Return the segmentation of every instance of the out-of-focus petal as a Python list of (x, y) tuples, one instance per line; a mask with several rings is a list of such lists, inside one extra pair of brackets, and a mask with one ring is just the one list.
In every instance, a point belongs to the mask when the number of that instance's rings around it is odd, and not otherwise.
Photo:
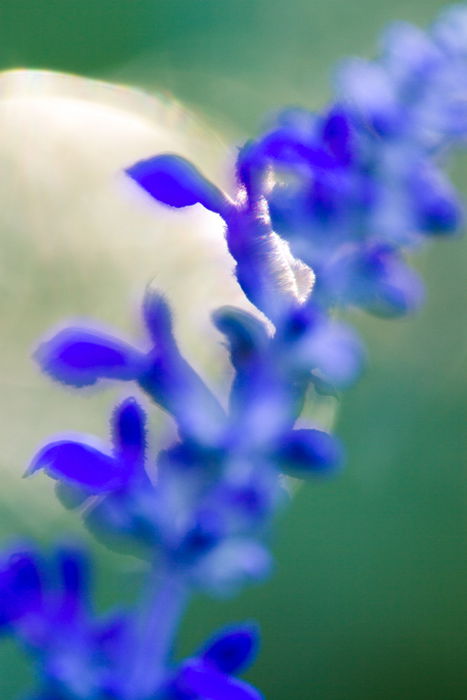
[(83, 551), (75, 547), (65, 546), (67, 547), (60, 547), (57, 551), (57, 559), (61, 573), (61, 577), (63, 585), (63, 590), (72, 595), (79, 597), (84, 594), (87, 588), (89, 572), (89, 563)]
[(459, 197), (452, 186), (439, 170), (426, 164), (416, 169), (413, 173), (408, 184), (413, 201), (418, 229), (432, 235), (442, 235), (458, 232), (462, 220), (463, 210)]
[(391, 133), (400, 126), (400, 111), (395, 86), (383, 68), (379, 64), (355, 58), (346, 61), (341, 67), (337, 77), (338, 91), (343, 97), (346, 105), (367, 125), (372, 127), (382, 134)]
[(258, 318), (247, 312), (234, 307), (222, 307), (214, 312), (213, 317), (213, 321), (218, 330), (226, 336), (227, 340), (232, 364), (235, 369), (239, 370), (256, 358), (261, 351), (265, 349), (269, 339), (268, 333), (266, 327)]
[(424, 297), (423, 285), (415, 271), (410, 268), (398, 252), (385, 245), (373, 245), (360, 249), (344, 258), (337, 264), (333, 273), (337, 283), (341, 285), (341, 293), (348, 302), (356, 305), (376, 315), (384, 317), (399, 317), (417, 311), (421, 305)]
[(432, 31), (434, 37), (438, 44), (446, 51), (454, 56), (460, 56), (465, 58), (467, 54), (467, 8), (462, 4), (456, 4), (442, 12), (433, 26)]
[(315, 474), (332, 472), (341, 465), (343, 458), (343, 450), (338, 440), (324, 431), (313, 429), (300, 429), (292, 431), (282, 439), (277, 455), (283, 472), (298, 476), (304, 477)]
[(146, 369), (139, 378), (139, 383), (149, 396), (174, 417), (184, 437), (193, 438), (203, 443), (215, 442), (223, 423), (224, 413), (217, 399), (200, 376), (181, 354), (172, 332), (172, 321), (169, 307), (164, 297), (154, 290), (149, 289), (146, 294), (143, 307), (144, 320), (154, 341), (154, 348), (148, 356)]
[(223, 428), (226, 415), (217, 399), (200, 376), (182, 356), (176, 346), (170, 348), (157, 346), (148, 358), (147, 369), (139, 378), (139, 384), (149, 396), (172, 415), (176, 421), (183, 438), (194, 439), (202, 444), (212, 444), (216, 443)]
[(57, 562), (60, 573), (60, 581), (61, 585), (60, 594), (61, 599), (56, 621), (65, 624), (72, 624), (78, 615), (84, 611), (88, 604), (89, 562), (83, 550), (76, 547), (68, 546), (63, 546), (58, 548), (56, 554)]
[(389, 71), (390, 75), (399, 81), (402, 88), (416, 87), (413, 81), (421, 80), (426, 76), (427, 72), (439, 65), (444, 58), (441, 51), (426, 33), (419, 28), (409, 23), (403, 22), (396, 22), (385, 31), (382, 38), (382, 59), (384, 67)]
[(208, 641), (201, 653), (202, 659), (216, 667), (219, 671), (229, 674), (238, 672), (244, 669), (247, 664), (251, 663), (252, 659), (257, 651), (258, 641), (258, 631), (255, 625), (231, 626), (221, 631)]
[(350, 118), (345, 109), (341, 106), (337, 105), (327, 114), (322, 125), (322, 139), (331, 153), (336, 159), (337, 163), (341, 165), (348, 165), (352, 157), (352, 126)]
[(23, 547), (19, 549), (12, 549), (4, 554), (0, 561), (0, 630), (7, 625), (13, 624), (25, 616), (36, 613), (40, 610), (42, 602), (42, 587), (40, 575), (38, 558), (33, 551)]
[(303, 307), (291, 314), (278, 339), (279, 349), (283, 343), (287, 343), (287, 350), (283, 352), (287, 362), (292, 370), (309, 373), (313, 370), (318, 370), (320, 377), (326, 382), (338, 388), (343, 388), (355, 380), (362, 367), (364, 356), (363, 347), (358, 337), (351, 327), (343, 323), (331, 321), (322, 315), (320, 310), (311, 305)]
[(192, 693), (207, 700), (259, 700), (262, 696), (258, 691), (248, 684), (233, 678), (223, 673), (213, 670), (212, 666), (197, 659), (193, 659), (184, 663), (178, 674), (176, 686), (183, 693)]
[(272, 566), (271, 556), (263, 545), (251, 539), (239, 537), (238, 538), (228, 539), (212, 550), (203, 560), (194, 572), (195, 580), (199, 585), (217, 595), (232, 595), (242, 584), (263, 579), (270, 573)]

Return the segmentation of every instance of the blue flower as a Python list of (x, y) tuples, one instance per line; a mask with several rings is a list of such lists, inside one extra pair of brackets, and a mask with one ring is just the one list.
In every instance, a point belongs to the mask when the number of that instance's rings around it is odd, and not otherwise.
[[(235, 375), (231, 390), (229, 410), (227, 414), (201, 379), (180, 354), (173, 334), (170, 314), (165, 299), (151, 291), (144, 300), (143, 315), (154, 345), (150, 352), (137, 351), (125, 344), (139, 358), (135, 366), (135, 380), (159, 405), (171, 413), (177, 422), (182, 443), (200, 446), (197, 453), (206, 461), (207, 453), (220, 455), (237, 450), (242, 443), (250, 453), (260, 447), (271, 461), (274, 445), (291, 430), (299, 413), (308, 384), (315, 381), (341, 387), (351, 382), (359, 371), (362, 360), (361, 346), (352, 331), (343, 324), (330, 321), (312, 304), (297, 306), (281, 316), (276, 333), (273, 337), (262, 322), (245, 312), (229, 307), (217, 310), (213, 321), (226, 338)], [(31, 468), (31, 472), (43, 467), (50, 473), (72, 481), (75, 467), (82, 459), (90, 466), (78, 476), (83, 486), (109, 492), (125, 485), (132, 473), (127, 464), (88, 442), (61, 439), (50, 444), (39, 453)], [(95, 334), (91, 343), (87, 329), (75, 328), (63, 331), (41, 345), (36, 357), (45, 371), (62, 382), (75, 384), (83, 366), (79, 358), (85, 337), (86, 377), (92, 372), (93, 381), (110, 375), (103, 361), (102, 347), (115, 347), (121, 342), (109, 336)], [(94, 362), (94, 347), (99, 358)]]
[(228, 201), (224, 194), (210, 182), (188, 161), (180, 156), (169, 154), (163, 154), (149, 159), (141, 161), (126, 170), (127, 174), (141, 186), (149, 194), (162, 203), (177, 208), (181, 208), (199, 203), (213, 212), (222, 213), (229, 205)]
[(114, 419), (114, 447), (112, 455), (88, 441), (61, 439), (49, 443), (36, 454), (26, 474), (30, 475), (42, 469), (51, 477), (81, 488), (90, 494), (100, 494), (122, 490), (138, 482), (149, 483), (144, 469), (145, 453), (145, 438), (144, 415), (140, 407), (134, 399), (128, 399), (116, 408)]
[(257, 643), (255, 629), (248, 625), (222, 630), (191, 658), (174, 665), (170, 657), (174, 629), (186, 591), (198, 588), (216, 595), (231, 594), (242, 582), (261, 579), (271, 570), (271, 557), (265, 543), (269, 523), (286, 499), (283, 474), (304, 479), (334, 473), (344, 460), (340, 441), (316, 426), (296, 426), (307, 396), (344, 389), (359, 375), (364, 357), (363, 347), (350, 325), (334, 319), (334, 309), (356, 307), (383, 317), (401, 316), (417, 310), (423, 298), (422, 284), (407, 262), (407, 253), (419, 247), (427, 237), (457, 232), (464, 216), (459, 196), (441, 169), (443, 155), (467, 136), (467, 8), (461, 6), (444, 13), (427, 34), (407, 24), (395, 25), (384, 35), (377, 60), (350, 59), (342, 64), (336, 76), (336, 97), (322, 115), (288, 108), (262, 134), (239, 149), (235, 169), (235, 192), (231, 197), (207, 179), (193, 164), (174, 154), (162, 154), (130, 166), (125, 173), (156, 201), (178, 209), (199, 204), (222, 217), (238, 284), (268, 322), (229, 306), (215, 312), (213, 322), (224, 338), (234, 373), (226, 409), (181, 353), (175, 339), (170, 309), (163, 296), (149, 289), (143, 301), (143, 318), (149, 340), (146, 348), (136, 348), (104, 329), (73, 325), (41, 343), (34, 355), (43, 370), (59, 382), (79, 388), (114, 380), (133, 382), (175, 419), (179, 439), (156, 455), (153, 474), (146, 454), (145, 415), (135, 399), (127, 399), (113, 412), (111, 448), (87, 436), (60, 436), (39, 450), (27, 473), (42, 471), (58, 482), (59, 495), (71, 506), (82, 505), (86, 523), (100, 536), (121, 535), (154, 566), (156, 559), (162, 575), (158, 592), (134, 614), (95, 619), (87, 600), (86, 564), (77, 550), (60, 548), (52, 567), (31, 548), (23, 547), (0, 560), (0, 631), (14, 633), (41, 662), (36, 700), (146, 699), (150, 696), (172, 700), (261, 700), (258, 691), (235, 676), (250, 662)]
[(86, 700), (112, 690), (115, 686), (117, 660), (121, 655), (125, 621), (120, 614), (96, 620), (89, 609), (88, 596), (88, 564), (82, 552), (69, 546), (58, 548), (52, 563), (28, 546), (21, 546), (4, 553), (0, 565), (0, 630), (10, 630), (39, 661), (37, 679), (39, 690), (37, 697), (58, 700), (66, 697), (75, 700)]
[(286, 318), (274, 339), (274, 351), (281, 357), (289, 376), (308, 380), (313, 383), (318, 379), (318, 385), (323, 385), (345, 388), (355, 380), (361, 370), (364, 355), (362, 346), (356, 334), (350, 326), (342, 322), (330, 320), (318, 304), (310, 303), (293, 310)]
[[(229, 250), (237, 264), (236, 271), (237, 280), (248, 298), (271, 319), (279, 317), (284, 308), (294, 303), (302, 296), (307, 296), (312, 284), (312, 273), (295, 260), (279, 238), (271, 229), (262, 190), (264, 186), (265, 173), (262, 159), (256, 163), (256, 150), (250, 158), (258, 177), (246, 174), (250, 166), (239, 164), (237, 170), (240, 177), (244, 177), (249, 184), (246, 189), (243, 182), (235, 200), (219, 191), (200, 174), (193, 166), (177, 156), (166, 154), (138, 163), (127, 170), (127, 174), (151, 196), (158, 201), (174, 207), (187, 206), (199, 203), (220, 214), (226, 223), (226, 239)], [(248, 160), (245, 149), (238, 157)], [(214, 205), (210, 193), (216, 191)]]
[(4, 631), (10, 626), (24, 625), (25, 620), (36, 618), (42, 609), (43, 603), (43, 594), (39, 568), (36, 555), (27, 549), (17, 550), (13, 549), (9, 552), (3, 553), (0, 571), (0, 630)]
[(332, 263), (324, 269), (317, 291), (317, 297), (323, 299), (327, 304), (337, 303), (343, 306), (356, 306), (381, 317), (397, 317), (418, 310), (422, 303), (424, 295), (423, 285), (416, 273), (405, 262), (396, 247), (385, 244), (375, 244), (348, 247), (341, 255), (335, 257)]
[(50, 340), (40, 343), (34, 355), (42, 370), (56, 379), (68, 385), (78, 387), (90, 386), (103, 379), (114, 379), (127, 380), (136, 379), (144, 368), (144, 355), (127, 344), (102, 330), (71, 326), (58, 331)]
[(35, 358), (43, 371), (64, 384), (79, 387), (95, 384), (110, 378), (125, 381), (136, 381), (151, 398), (174, 417), (183, 436), (209, 442), (214, 441), (223, 427), (225, 414), (217, 399), (197, 373), (182, 356), (173, 335), (170, 310), (163, 296), (148, 289), (143, 306), (143, 318), (151, 340), (150, 350), (139, 350), (103, 331), (74, 326), (62, 330), (41, 343), (35, 353)]
[(237, 673), (249, 665), (256, 652), (257, 642), (257, 633), (255, 628), (251, 626), (232, 627), (223, 630), (210, 640), (198, 653), (195, 657), (182, 663), (175, 673), (167, 691), (168, 697), (179, 700), (260, 700), (263, 696), (250, 685), (233, 677)]
[[(71, 506), (87, 503), (82, 515), (93, 532), (109, 544), (109, 536), (118, 535), (116, 546), (127, 540), (138, 544), (138, 553), (151, 556), (153, 551), (160, 552), (168, 567), (183, 571), (193, 585), (222, 595), (234, 591), (241, 582), (263, 578), (271, 569), (271, 559), (262, 541), (265, 525), (285, 498), (279, 475), (286, 472), (302, 478), (332, 472), (342, 463), (342, 449), (336, 439), (317, 428), (293, 430), (309, 383), (328, 381), (340, 386), (352, 379), (360, 362), (360, 350), (347, 328), (330, 322), (319, 311), (303, 305), (284, 318), (274, 337), (261, 321), (246, 313), (229, 307), (217, 311), (214, 321), (226, 338), (235, 373), (228, 412), (222, 411), (202, 381), (180, 355), (173, 335), (170, 313), (163, 298), (151, 292), (144, 300), (143, 316), (155, 348), (139, 355), (137, 383), (174, 415), (179, 425), (180, 441), (158, 455), (153, 481), (149, 477), (145, 463), (145, 435), (144, 414), (134, 399), (125, 400), (115, 411), (113, 421), (113, 444), (111, 449), (87, 436), (61, 437), (45, 445), (34, 458), (28, 473), (42, 470), (59, 482), (60, 497)], [(62, 380), (80, 369), (81, 334), (88, 339), (87, 331), (74, 329), (69, 335), (62, 333), (41, 346), (40, 360), (48, 371)], [(96, 366), (92, 365), (92, 347), (86, 346), (86, 372), (91, 370), (96, 381), (102, 369), (102, 353)], [(95, 339), (99, 349), (107, 342), (114, 346), (121, 342), (107, 336)]]
[(66, 436), (48, 443), (36, 453), (27, 472), (28, 476), (40, 470), (57, 481), (57, 494), (65, 506), (72, 508), (84, 505), (83, 518), (93, 533), (106, 544), (117, 549), (131, 543), (135, 554), (147, 557), (147, 549), (159, 546), (161, 541), (155, 510), (157, 499), (155, 490), (147, 470), (145, 416), (143, 411), (135, 399), (129, 398), (116, 407), (112, 420), (112, 447), (110, 451), (105, 444), (88, 435)]

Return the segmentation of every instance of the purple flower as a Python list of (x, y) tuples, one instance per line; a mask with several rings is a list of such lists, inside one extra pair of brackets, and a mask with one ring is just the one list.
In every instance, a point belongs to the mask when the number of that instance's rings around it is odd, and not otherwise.
[[(143, 318), (152, 342), (150, 351), (139, 350), (103, 331), (74, 326), (60, 331), (47, 340), (42, 342), (35, 354), (35, 358), (43, 371), (64, 384), (81, 387), (97, 383), (104, 379), (113, 379), (125, 381), (135, 380), (146, 393), (174, 417), (182, 435), (210, 443), (216, 439), (223, 427), (225, 414), (218, 401), (202, 379), (181, 354), (173, 336), (170, 310), (163, 296), (148, 289), (143, 306)], [(60, 441), (55, 447), (55, 454), (50, 453), (47, 457), (55, 459), (63, 449), (75, 449), (75, 459), (79, 459), (79, 447), (64, 447)], [(102, 469), (106, 460), (109, 477), (113, 467), (107, 456), (101, 454)]]
[(62, 383), (77, 387), (82, 387), (92, 385), (103, 379), (112, 379), (127, 380), (136, 379), (142, 371), (144, 360), (144, 355), (127, 344), (100, 330), (96, 330), (85, 327), (73, 326), (62, 329), (55, 334), (48, 340), (42, 341), (33, 355), (43, 371)]
[(294, 310), (286, 317), (274, 340), (274, 349), (287, 369), (289, 376), (307, 377), (310, 382), (317, 376), (320, 383), (341, 388), (348, 386), (361, 371), (364, 355), (362, 346), (356, 334), (351, 327), (344, 323), (330, 320), (318, 305), (310, 303)]
[(90, 494), (107, 493), (125, 489), (133, 482), (146, 481), (147, 477), (144, 469), (145, 443), (144, 413), (134, 399), (128, 399), (116, 408), (114, 419), (114, 450), (110, 454), (89, 441), (62, 439), (46, 444), (35, 456), (28, 470), (28, 475), (43, 469), (50, 477), (81, 488)]
[(37, 617), (43, 606), (43, 597), (42, 586), (38, 562), (35, 553), (26, 548), (13, 548), (8, 552), (3, 553), (0, 570), (0, 630), (5, 631), (6, 627), (22, 625), (25, 620)]
[[(288, 249), (270, 227), (263, 191), (266, 172), (263, 166), (263, 154), (255, 149), (250, 155), (248, 147), (240, 152), (237, 170), (241, 186), (234, 201), (205, 180), (192, 165), (175, 155), (165, 154), (132, 166), (126, 173), (154, 198), (172, 206), (188, 206), (198, 202), (220, 214), (226, 223), (226, 238), (229, 251), (237, 263), (236, 272), (237, 280), (248, 298), (271, 319), (276, 319), (288, 305), (295, 303), (301, 296), (306, 296), (311, 286), (312, 276), (310, 270), (306, 281), (304, 273), (305, 266), (294, 260)], [(214, 205), (209, 193), (217, 192)], [(304, 283), (304, 289), (300, 290), (299, 276)]]
[(175, 208), (190, 206), (199, 203), (209, 210), (222, 214), (229, 204), (224, 194), (210, 182), (188, 161), (180, 156), (169, 154), (164, 154), (139, 162), (126, 170), (127, 174), (152, 197), (162, 203)]
[(86, 503), (84, 519), (95, 532), (123, 535), (144, 548), (144, 557), (160, 565), (161, 583), (157, 594), (131, 617), (94, 620), (86, 600), (85, 566), (77, 553), (65, 548), (57, 556), (58, 576), (51, 577), (42, 559), (30, 549), (23, 548), (0, 565), (0, 629), (11, 630), (41, 658), (41, 684), (35, 700), (146, 699), (151, 695), (176, 700), (260, 700), (261, 694), (236, 676), (251, 659), (257, 640), (253, 627), (223, 629), (194, 656), (176, 665), (169, 659), (174, 629), (186, 591), (198, 588), (218, 596), (233, 592), (244, 581), (261, 579), (271, 570), (271, 557), (264, 543), (268, 525), (286, 498), (282, 474), (302, 478), (333, 473), (344, 462), (340, 441), (316, 427), (296, 427), (309, 390), (328, 394), (348, 386), (361, 370), (365, 353), (351, 326), (334, 319), (334, 309), (356, 307), (381, 316), (400, 316), (419, 309), (423, 296), (422, 284), (406, 262), (406, 253), (420, 246), (427, 236), (450, 234), (458, 230), (463, 216), (459, 197), (441, 170), (441, 156), (466, 137), (467, 10), (458, 8), (445, 13), (427, 34), (403, 23), (386, 32), (377, 60), (350, 59), (338, 71), (335, 101), (320, 115), (297, 109), (286, 109), (264, 133), (239, 149), (232, 197), (207, 180), (195, 166), (175, 154), (162, 154), (128, 167), (126, 174), (156, 201), (178, 209), (199, 204), (224, 218), (227, 248), (235, 261), (237, 281), (249, 300), (267, 317), (267, 323), (232, 306), (217, 310), (213, 320), (226, 343), (234, 373), (226, 410), (178, 349), (169, 306), (162, 296), (149, 289), (143, 302), (143, 319), (150, 340), (147, 349), (135, 348), (104, 330), (74, 326), (60, 331), (40, 345), (35, 356), (44, 371), (67, 386), (86, 387), (108, 380), (133, 381), (177, 423), (178, 441), (158, 454), (151, 479), (147, 469), (144, 413), (134, 399), (127, 399), (114, 410), (111, 448), (85, 436), (61, 436), (43, 447), (34, 458), (28, 473), (42, 470), (58, 482), (62, 497), (73, 505)]
[(402, 316), (420, 309), (424, 296), (422, 282), (414, 271), (408, 266), (394, 246), (375, 244), (366, 246), (354, 246), (333, 261), (323, 272), (318, 292), (329, 304), (339, 303), (343, 306), (347, 305), (356, 306), (382, 317), (393, 317)]
[(315, 429), (298, 429), (292, 431), (282, 439), (276, 455), (283, 466), (283, 471), (294, 476), (305, 477), (311, 474), (321, 473), (325, 474), (334, 473), (336, 469), (342, 465), (343, 459), (343, 448), (337, 440), (326, 432)]
[(210, 640), (198, 653), (195, 657), (184, 662), (178, 668), (168, 689), (168, 696), (174, 700), (247, 700), (260, 700), (262, 695), (250, 685), (232, 676), (237, 673), (250, 663), (256, 652), (257, 642), (257, 635), (256, 628), (249, 626), (230, 627), (223, 630)]
[(122, 616), (113, 616), (100, 620), (94, 619), (89, 609), (88, 596), (88, 564), (81, 551), (69, 546), (58, 548), (52, 563), (28, 546), (21, 546), (4, 553), (0, 566), (0, 629), (8, 628), (39, 661), (39, 674), (37, 678), (40, 688), (37, 697), (57, 700), (64, 697), (85, 700), (111, 689), (115, 675), (115, 667), (123, 639), (124, 622)]

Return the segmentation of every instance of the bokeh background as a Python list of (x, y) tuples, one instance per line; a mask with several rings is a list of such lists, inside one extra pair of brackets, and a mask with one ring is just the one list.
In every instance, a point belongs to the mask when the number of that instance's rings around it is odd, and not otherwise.
[[(60, 508), (46, 479), (20, 480), (33, 448), (50, 433), (70, 429), (106, 434), (106, 415), (119, 390), (82, 398), (52, 385), (38, 376), (29, 358), (33, 341), (63, 317), (94, 316), (125, 331), (137, 328), (135, 302), (152, 276), (174, 299), (186, 350), (219, 381), (224, 371), (222, 352), (211, 335), (213, 350), (206, 349), (207, 304), (236, 299), (237, 291), (216, 270), (230, 266), (218, 241), (217, 223), (200, 213), (170, 216), (149, 204), (113, 175), (130, 160), (161, 148), (191, 154), (206, 171), (225, 179), (232, 146), (257, 131), (267, 115), (286, 103), (319, 108), (328, 98), (332, 64), (348, 54), (371, 55), (380, 29), (395, 18), (426, 24), (444, 4), (438, 0), (352, 0), (2, 0), (0, 7), (0, 70), (23, 68), (54, 70), (146, 90), (152, 98), (85, 83), (78, 79), (0, 80), (1, 173), (0, 260), (0, 415), (2, 446), (0, 457), (0, 534), (4, 540), (18, 534), (48, 543), (69, 531), (89, 541), (97, 557), (97, 601), (100, 608), (133, 595), (139, 575), (137, 560), (112, 554), (93, 543), (74, 517)], [(271, 581), (229, 601), (194, 600), (180, 638), (180, 651), (188, 653), (216, 627), (233, 620), (258, 619), (263, 631), (262, 655), (249, 675), (269, 700), (464, 700), (467, 695), (467, 313), (467, 239), (436, 242), (415, 261), (427, 281), (427, 303), (417, 318), (395, 322), (355, 318), (369, 346), (369, 367), (360, 382), (342, 398), (336, 428), (348, 448), (347, 469), (338, 479), (304, 486), (278, 526), (275, 549), (278, 569)], [(24, 686), (30, 672), (8, 641), (0, 646), (0, 695), (13, 700)], [(85, 111), (58, 109), (57, 94), (86, 100)], [(467, 167), (460, 157), (452, 166), (457, 183), (467, 194)], [(118, 120), (107, 131), (106, 118)], [(29, 100), (31, 88), (41, 104)]]

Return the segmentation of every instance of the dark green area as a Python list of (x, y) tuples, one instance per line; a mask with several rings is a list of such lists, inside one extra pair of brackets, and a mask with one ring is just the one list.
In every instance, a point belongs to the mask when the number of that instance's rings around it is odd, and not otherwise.
[[(467, 495), (467, 241), (436, 242), (418, 261), (427, 282), (427, 304), (418, 318), (403, 322), (357, 319), (369, 346), (369, 368), (357, 386), (344, 396), (337, 430), (348, 446), (347, 471), (335, 481), (309, 484), (301, 490), (278, 528), (277, 573), (271, 582), (229, 602), (198, 601), (191, 607), (182, 636), (182, 648), (189, 651), (218, 625), (247, 618), (259, 619), (263, 630), (263, 651), (250, 676), (271, 700), (464, 700), (467, 696), (467, 561), (466, 557)], [(426, 23), (444, 3), (433, 0), (395, 1), (378, 6), (373, 0), (109, 0), (2, 0), (0, 7), (0, 67), (40, 67), (123, 81), (168, 92), (206, 112), (211, 122), (238, 134), (256, 130), (265, 114), (286, 102), (319, 106), (328, 93), (328, 78), (333, 62), (350, 53), (371, 53), (379, 30), (388, 20), (405, 19)], [(118, 600), (121, 574), (126, 596), (134, 589), (133, 565), (97, 548), (100, 563), (99, 598), (102, 603)], [(13, 699), (26, 674), (9, 645), (0, 649), (0, 690), (3, 700)], [(7, 534), (16, 529), (17, 508), (27, 507), (27, 499), (13, 501), (2, 493), (0, 500), (1, 531)], [(460, 172), (459, 182), (467, 190), (467, 175)]]
[(5, 68), (22, 66), (53, 69), (100, 77), (118, 75), (134, 84), (155, 86), (203, 108), (231, 126), (255, 129), (268, 111), (289, 102), (307, 103), (318, 107), (328, 91), (327, 79), (335, 61), (349, 54), (361, 54), (373, 51), (378, 33), (384, 25), (397, 19), (427, 24), (444, 4), (438, 0), (398, 0), (378, 6), (371, 0), (292, 0), (285, 2), (278, 0), (98, 0), (2, 0), (0, 7), (0, 65)]

